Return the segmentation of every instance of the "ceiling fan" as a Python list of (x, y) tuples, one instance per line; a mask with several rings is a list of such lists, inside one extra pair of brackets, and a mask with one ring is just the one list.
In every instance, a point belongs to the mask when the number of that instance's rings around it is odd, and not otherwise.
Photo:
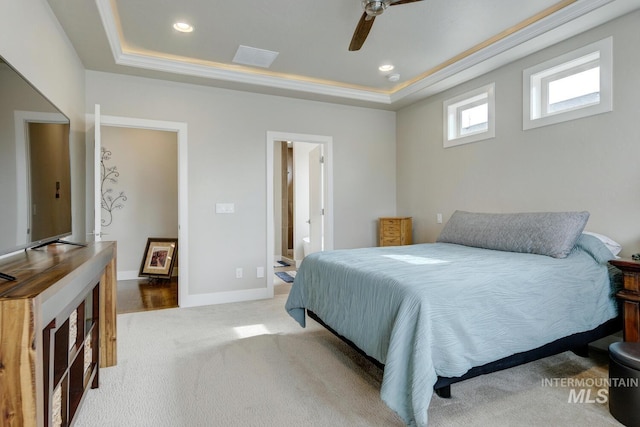
[(388, 6), (392, 6), (415, 2), (423, 0), (362, 0), (364, 11), (358, 23), (349, 46), (349, 51), (356, 51), (360, 49), (364, 43), (369, 33), (375, 19), (375, 17), (383, 13)]

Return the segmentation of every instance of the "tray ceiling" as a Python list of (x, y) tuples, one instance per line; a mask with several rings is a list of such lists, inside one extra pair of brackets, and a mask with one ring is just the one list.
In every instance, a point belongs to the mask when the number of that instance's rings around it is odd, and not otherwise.
[[(515, 2), (511, 0), (426, 0), (390, 7), (376, 19), (367, 39), (359, 51), (349, 52), (348, 45), (363, 10), (360, 0), (298, 0), (168, 1), (146, 0), (47, 0), (87, 69), (143, 76), (241, 90), (389, 109), (396, 109), (502, 65), (640, 7), (640, 0), (544, 0)], [(188, 33), (180, 33), (171, 26), (178, 21), (188, 22), (195, 29)], [(272, 60), (271, 66), (251, 65), (251, 54), (255, 54), (255, 60)], [(393, 71), (380, 71), (379, 66), (393, 63)], [(237, 53), (245, 60), (236, 63)]]

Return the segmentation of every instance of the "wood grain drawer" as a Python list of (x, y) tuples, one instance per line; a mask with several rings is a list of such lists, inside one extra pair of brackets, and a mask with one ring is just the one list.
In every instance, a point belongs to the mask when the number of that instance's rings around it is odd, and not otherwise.
[(397, 246), (402, 244), (401, 241), (400, 236), (386, 236), (381, 239), (380, 246)]
[(381, 218), (380, 221), (382, 227), (385, 228), (400, 228), (402, 221), (401, 219), (391, 218)]
[(389, 235), (393, 234), (396, 235), (400, 235), (401, 231), (401, 225), (399, 221), (394, 221), (387, 223), (383, 223), (381, 229), (383, 233)]

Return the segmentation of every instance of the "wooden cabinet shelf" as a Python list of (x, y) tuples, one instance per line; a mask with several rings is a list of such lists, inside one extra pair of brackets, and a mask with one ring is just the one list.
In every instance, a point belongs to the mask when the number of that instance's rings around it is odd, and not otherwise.
[(99, 387), (99, 367), (116, 365), (116, 287), (115, 279), (116, 247), (114, 242), (90, 243), (86, 248), (57, 245), (38, 250), (27, 251), (0, 261), (0, 269), (18, 278), (15, 282), (0, 282), (0, 364), (4, 367), (0, 395), (0, 426), (67, 427), (71, 425), (84, 397), (89, 389)]
[[(99, 282), (93, 286), (89, 285), (84, 298), (78, 305), (72, 304), (70, 314), (67, 309), (59, 314), (64, 320), (59, 328), (55, 327), (55, 321), (43, 330), (43, 342), (49, 343), (45, 346), (43, 366), (45, 401), (45, 426), (58, 427), (67, 426), (73, 418), (88, 387), (94, 388), (98, 387), (98, 377), (99, 355), (98, 351), (99, 297)], [(53, 346), (53, 378), (47, 378), (50, 371), (51, 355), (47, 354), (46, 348)]]

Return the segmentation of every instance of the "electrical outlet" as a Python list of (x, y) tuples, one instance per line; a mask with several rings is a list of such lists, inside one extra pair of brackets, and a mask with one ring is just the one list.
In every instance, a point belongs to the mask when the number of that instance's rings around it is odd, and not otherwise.
[(264, 272), (264, 267), (257, 267), (256, 272), (256, 277), (259, 278), (263, 278), (265, 273)]
[(243, 277), (243, 269), (239, 267), (237, 268), (236, 269), (236, 278), (240, 279), (241, 278)]
[(444, 221), (442, 219), (442, 215), (441, 213), (437, 213), (437, 223), (440, 224)]

